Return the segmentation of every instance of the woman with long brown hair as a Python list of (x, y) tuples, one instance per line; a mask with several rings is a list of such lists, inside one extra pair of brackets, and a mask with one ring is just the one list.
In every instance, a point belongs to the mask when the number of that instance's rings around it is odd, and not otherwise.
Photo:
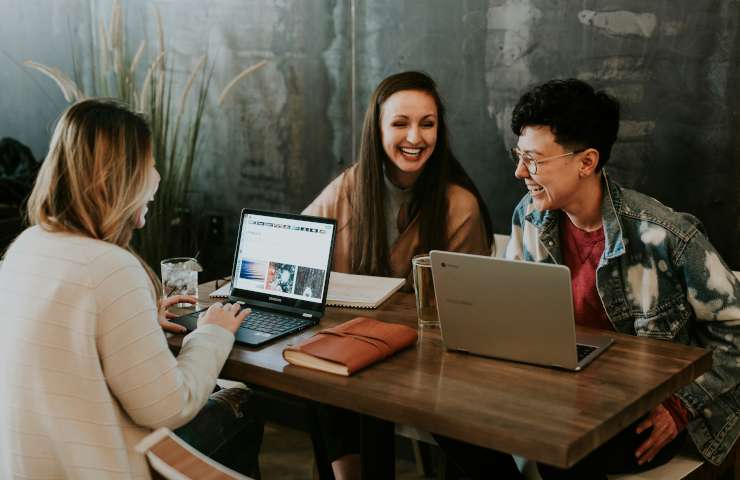
[(169, 427), (201, 451), (227, 463), (235, 458), (231, 440), (238, 440), (241, 458), (230, 466), (249, 474), (257, 474), (255, 458), (261, 437), (261, 424), (244, 413), (249, 391), (228, 389), (209, 396), (233, 343), (234, 333), (249, 310), (235, 305), (214, 305), (199, 319), (199, 328), (185, 338), (179, 356), (172, 356), (161, 327), (174, 330), (177, 326), (167, 321), (166, 307), (181, 301), (195, 303), (195, 298), (178, 296), (160, 301), (163, 289), (155, 274), (129, 247), (134, 229), (144, 227), (148, 201), (152, 201), (160, 180), (151, 153), (151, 133), (146, 120), (114, 101), (88, 98), (69, 107), (60, 118), (28, 203), (29, 228), (22, 232), (7, 251), (0, 272), (0, 303), (3, 307), (3, 330), (0, 353), (0, 478), (149, 478), (144, 456), (134, 451), (134, 445), (154, 428)]
[(409, 277), (412, 256), (435, 249), (483, 254), (490, 254), (492, 231), (488, 210), (479, 192), (451, 150), (444, 106), (434, 81), (425, 73), (410, 71), (386, 77), (375, 90), (365, 115), (358, 161), (337, 178), (304, 210), (305, 214), (334, 218), (338, 221), (337, 239), (334, 252), (333, 269), (342, 272)]
[[(410, 71), (389, 76), (380, 83), (373, 94), (365, 116), (358, 161), (336, 179), (304, 210), (305, 214), (336, 218), (338, 226), (332, 269), (336, 271), (363, 274), (405, 277), (410, 288), (411, 258), (434, 249), (489, 255), (491, 249), (492, 229), (487, 207), (476, 187), (450, 149), (444, 106), (434, 81), (425, 73)], [(359, 417), (353, 412), (317, 404), (316, 413), (324, 449), (337, 479), (360, 478), (359, 442)]]

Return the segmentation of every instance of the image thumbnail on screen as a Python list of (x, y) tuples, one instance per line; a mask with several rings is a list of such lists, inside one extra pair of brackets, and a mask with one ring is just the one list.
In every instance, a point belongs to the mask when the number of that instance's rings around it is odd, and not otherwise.
[(297, 272), (297, 276), (294, 293), (305, 297), (314, 298), (321, 298), (323, 291), (323, 282), (325, 274), (325, 270), (299, 266)]
[(255, 260), (246, 259), (241, 262), (239, 274), (239, 278), (243, 280), (240, 288), (259, 289), (264, 288), (268, 264), (268, 262)]
[(286, 293), (293, 293), (296, 277), (297, 266), (296, 265), (273, 262), (270, 262), (268, 267), (267, 276), (265, 284), (265, 288), (268, 290)]

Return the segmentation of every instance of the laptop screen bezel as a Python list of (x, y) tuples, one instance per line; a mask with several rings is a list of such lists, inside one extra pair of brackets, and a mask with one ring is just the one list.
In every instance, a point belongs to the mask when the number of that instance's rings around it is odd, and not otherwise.
[[(279, 310), (302, 314), (306, 313), (318, 317), (323, 316), (326, 304), (330, 273), (333, 261), (333, 253), (336, 236), (336, 220), (319, 217), (244, 208), (241, 213), (232, 266), (232, 288), (229, 296), (258, 306), (275, 308)], [(321, 302), (315, 302), (282, 296), (278, 293), (266, 293), (234, 288), (238, 273), (239, 248), (241, 241), (244, 222), (248, 215), (257, 215), (294, 220), (308, 221), (331, 226), (332, 235), (327, 264), (325, 269), (326, 274)]]

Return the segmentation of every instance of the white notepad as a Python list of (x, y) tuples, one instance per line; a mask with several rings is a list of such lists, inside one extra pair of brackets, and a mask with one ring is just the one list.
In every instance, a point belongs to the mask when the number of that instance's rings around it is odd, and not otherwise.
[(331, 272), (327, 298), (327, 305), (344, 307), (373, 309), (378, 307), (405, 284), (404, 278), (370, 276)]
[[(373, 309), (379, 306), (404, 285), (405, 279), (401, 278), (370, 276), (331, 272), (327, 296), (327, 305), (332, 306)], [(232, 284), (228, 283), (210, 294), (210, 298), (228, 298)]]
[(231, 282), (227, 282), (222, 286), (209, 294), (209, 298), (228, 298), (231, 290)]

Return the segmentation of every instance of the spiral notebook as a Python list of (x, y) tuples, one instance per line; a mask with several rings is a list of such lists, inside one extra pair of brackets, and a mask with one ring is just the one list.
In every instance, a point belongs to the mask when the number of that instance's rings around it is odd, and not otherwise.
[[(327, 297), (327, 305), (331, 306), (370, 309), (377, 308), (404, 285), (405, 279), (401, 278), (370, 276), (341, 273), (331, 271)], [(210, 298), (228, 298), (232, 284), (228, 283), (210, 294)]]

